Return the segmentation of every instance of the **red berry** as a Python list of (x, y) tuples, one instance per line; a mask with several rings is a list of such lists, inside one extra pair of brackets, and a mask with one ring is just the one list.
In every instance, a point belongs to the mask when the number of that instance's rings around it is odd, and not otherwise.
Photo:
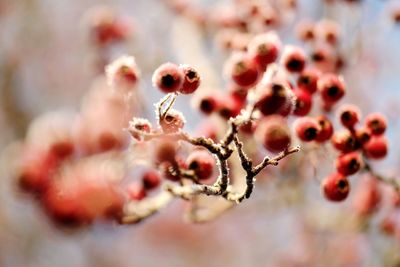
[(379, 113), (370, 113), (365, 119), (365, 125), (370, 131), (372, 135), (382, 135), (385, 131), (387, 127), (387, 121), (384, 115), (383, 115)]
[(281, 62), (284, 67), (290, 72), (294, 72), (296, 73), (301, 72), (305, 68), (306, 62), (306, 56), (304, 52), (301, 48), (293, 46), (286, 46), (284, 50), (281, 58)]
[(165, 93), (169, 93), (174, 92), (181, 88), (184, 79), (182, 71), (178, 66), (172, 63), (164, 63), (156, 69), (152, 77), (153, 86), (154, 86), (158, 87), (161, 91)]
[(322, 182), (322, 188), (324, 195), (328, 200), (336, 202), (342, 201), (347, 198), (348, 195), (350, 190), (350, 185), (347, 178), (341, 174), (337, 173), (335, 173), (325, 178)]
[(336, 167), (338, 172), (346, 176), (354, 174), (360, 170), (362, 163), (362, 158), (359, 152), (351, 152), (349, 153), (340, 155), (337, 159), (336, 162)]
[(355, 137), (347, 130), (341, 130), (343, 131), (335, 132), (331, 139), (332, 143), (335, 148), (343, 153), (347, 153), (356, 150), (358, 147), (357, 141)]
[(276, 61), (279, 54), (281, 48), (281, 44), (279, 38), (276, 34), (269, 32), (270, 33), (260, 34), (255, 36), (250, 42), (247, 49), (249, 55), (252, 59), (259, 67), (263, 71), (265, 71), (266, 67), (270, 64)]
[(192, 67), (188, 65), (180, 65), (180, 67), (183, 73), (183, 81), (182, 85), (178, 90), (180, 93), (185, 94), (190, 94), (196, 91), (200, 85), (201, 80), (199, 75), (197, 71)]
[(299, 89), (294, 89), (293, 92), (296, 98), (295, 99), (295, 104), (293, 114), (299, 116), (303, 116), (307, 115), (310, 111), (312, 106), (312, 99), (311, 95), (307, 92), (303, 90)]
[(240, 86), (245, 87), (250, 87), (256, 84), (261, 76), (258, 68), (256, 64), (246, 54), (242, 53), (232, 54), (232, 57), (228, 60), (227, 65), (227, 72), (235, 83)]
[(236, 98), (232, 97), (228, 97), (225, 99), (220, 104), (219, 109), (218, 111), (220, 116), (227, 120), (230, 118), (236, 117), (244, 107), (244, 103)]
[(262, 89), (260, 97), (256, 104), (256, 106), (260, 111), (265, 116), (273, 114), (278, 114), (288, 109), (290, 113), (293, 104), (292, 99), (292, 92), (288, 89), (288, 85), (282, 82), (272, 82), (274, 83), (269, 83), (260, 88)]
[(147, 190), (151, 190), (156, 188), (160, 185), (161, 181), (161, 179), (160, 175), (157, 171), (153, 170), (148, 170), (150, 171), (146, 171), (142, 176), (142, 181), (143, 187)]
[(334, 74), (323, 74), (318, 81), (318, 90), (320, 91), (323, 101), (329, 104), (332, 104), (338, 101), (344, 96), (345, 92), (345, 86), (341, 78)]
[(317, 84), (320, 74), (321, 73), (317, 70), (308, 68), (310, 69), (306, 69), (302, 72), (300, 74), (297, 80), (297, 84), (299, 88), (308, 92), (311, 94), (315, 93), (317, 89)]
[(332, 124), (328, 118), (326, 116), (322, 115), (315, 118), (318, 123), (320, 127), (320, 129), (316, 138), (316, 141), (319, 142), (324, 142), (328, 140), (332, 137), (333, 133), (333, 128)]
[(304, 118), (300, 118), (295, 121), (295, 130), (297, 135), (300, 139), (301, 140), (307, 142), (315, 140), (317, 138), (320, 128), (318, 122), (314, 119), (310, 117), (302, 117)]
[(189, 170), (193, 170), (196, 176), (199, 180), (204, 180), (210, 178), (213, 172), (213, 171), (215, 164), (215, 160), (211, 154), (206, 151), (200, 150), (191, 153), (188, 158), (186, 162)]
[(266, 149), (274, 153), (280, 152), (284, 150), (289, 146), (291, 142), (290, 131), (287, 125), (286, 121), (282, 116), (278, 115), (273, 115), (265, 118), (261, 121), (257, 128), (255, 137), (257, 138), (259, 142), (263, 144)]
[(127, 88), (125, 87), (131, 88), (137, 84), (140, 77), (140, 72), (138, 68), (134, 58), (130, 56), (122, 56), (107, 66), (106, 67), (106, 71), (108, 82), (111, 86), (118, 88), (122, 87), (123, 88)]
[(238, 101), (243, 103), (244, 102), (247, 100), (248, 88), (240, 87), (233, 83), (231, 83), (228, 88), (228, 89), (230, 96), (231, 97)]
[(387, 155), (388, 151), (388, 143), (386, 137), (382, 136), (372, 136), (370, 140), (363, 146), (363, 150), (366, 156), (367, 157), (373, 159), (381, 159), (385, 157)]
[(219, 105), (219, 103), (218, 99), (215, 95), (209, 94), (206, 94), (199, 96), (197, 100), (197, 105), (201, 112), (202, 112), (207, 115), (209, 115), (218, 109)]
[(361, 116), (360, 113), (361, 113), (358, 107), (354, 105), (346, 105), (342, 107), (339, 112), (339, 117), (341, 122), (343, 126), (349, 129), (353, 129), (355, 125), (355, 124), (359, 122)]

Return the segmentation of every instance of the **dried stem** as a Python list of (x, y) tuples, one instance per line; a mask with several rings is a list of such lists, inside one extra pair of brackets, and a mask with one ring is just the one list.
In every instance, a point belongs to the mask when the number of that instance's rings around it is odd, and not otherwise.
[[(206, 195), (221, 196), (226, 199), (233, 202), (240, 203), (245, 199), (249, 198), (254, 188), (255, 176), (260, 173), (262, 169), (269, 165), (277, 166), (279, 161), (289, 155), (299, 151), (299, 147), (289, 148), (283, 151), (274, 158), (265, 157), (262, 162), (254, 167), (252, 160), (244, 153), (243, 145), (238, 136), (238, 130), (241, 125), (252, 121), (255, 108), (254, 103), (249, 103), (242, 113), (236, 117), (229, 120), (229, 126), (227, 132), (220, 142), (216, 143), (211, 139), (203, 137), (192, 137), (188, 133), (181, 131), (171, 133), (167, 133), (163, 131), (154, 131), (149, 133), (141, 131), (133, 127), (128, 130), (134, 136), (142, 135), (142, 140), (147, 141), (160, 138), (166, 138), (178, 141), (183, 141), (195, 146), (200, 146), (205, 148), (216, 158), (219, 171), (218, 177), (213, 185), (199, 184), (194, 174), (181, 169), (176, 163), (173, 170), (182, 178), (187, 178), (192, 181), (188, 184), (184, 184), (182, 181), (180, 185), (169, 183), (164, 186), (164, 190), (169, 195), (162, 195), (150, 202), (130, 203), (126, 211), (126, 215), (123, 223), (135, 222), (149, 216), (165, 205), (173, 197), (178, 197), (187, 200), (191, 200), (201, 194)], [(234, 151), (230, 146), (234, 143), (243, 168), (246, 172), (246, 190), (242, 193), (235, 193), (230, 191), (230, 180), (229, 175), (228, 160)], [(177, 94), (168, 94), (156, 104), (159, 120), (161, 121), (163, 117), (172, 107), (176, 99)], [(146, 206), (148, 206), (148, 210), (146, 212)], [(167, 105), (166, 109), (163, 105)]]

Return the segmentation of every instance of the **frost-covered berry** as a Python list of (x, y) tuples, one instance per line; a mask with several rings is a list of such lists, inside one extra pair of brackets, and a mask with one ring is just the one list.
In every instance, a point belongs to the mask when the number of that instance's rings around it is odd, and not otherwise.
[(150, 132), (152, 128), (151, 123), (146, 119), (140, 118), (136, 118), (135, 116), (129, 123), (129, 128), (128, 128), (133, 138), (134, 138), (137, 140), (142, 140), (142, 134), (150, 133)]
[(108, 65), (106, 67), (106, 74), (108, 83), (114, 88), (117, 89), (121, 88), (126, 89), (130, 89), (136, 86), (141, 75), (137, 65), (133, 56), (122, 56)]
[(281, 43), (278, 36), (273, 32), (269, 32), (267, 33), (257, 35), (252, 39), (248, 45), (247, 51), (250, 57), (259, 67), (263, 71), (265, 71), (266, 67), (277, 60), (281, 47)]
[(255, 106), (265, 116), (273, 114), (281, 114), (282, 111), (289, 109), (289, 113), (290, 112), (294, 103), (293, 98), (293, 94), (286, 83), (278, 81), (274, 82), (264, 85), (260, 86), (260, 96)]
[(174, 109), (170, 109), (167, 114), (163, 117), (159, 123), (164, 132), (168, 133), (172, 133), (180, 131), (183, 127), (185, 125), (186, 121), (183, 114), (181, 112)]
[(153, 74), (152, 79), (153, 86), (158, 87), (162, 92), (166, 93), (170, 93), (175, 92), (180, 88), (181, 88), (184, 78), (184, 76), (182, 70), (177, 65), (168, 62), (163, 64), (157, 68)]
[(196, 69), (188, 65), (181, 65), (178, 67), (180, 67), (183, 73), (183, 81), (182, 85), (178, 90), (180, 93), (185, 94), (190, 94), (196, 91), (200, 85), (201, 80), (199, 74)]
[(231, 57), (227, 62), (226, 68), (226, 72), (233, 81), (238, 85), (244, 87), (250, 87), (255, 85), (258, 81), (260, 77), (261, 72), (256, 64), (247, 54), (243, 53), (234, 53)]

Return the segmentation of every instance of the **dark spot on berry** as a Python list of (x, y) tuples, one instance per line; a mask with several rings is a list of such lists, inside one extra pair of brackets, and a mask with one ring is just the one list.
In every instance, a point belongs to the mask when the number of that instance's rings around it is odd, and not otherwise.
[(345, 121), (350, 121), (352, 119), (351, 112), (347, 111), (343, 112), (341, 115), (341, 119)]
[(323, 53), (316, 52), (311, 55), (311, 59), (316, 62), (320, 62), (325, 60), (325, 57), (321, 54)]
[(336, 97), (339, 93), (340, 90), (339, 89), (337, 86), (333, 86), (329, 87), (327, 91), (327, 95), (330, 97)]
[(317, 132), (318, 132), (316, 128), (312, 127), (308, 128), (307, 128), (304, 133), (305, 134), (305, 138), (308, 140), (312, 140), (316, 138), (317, 134)]
[(201, 99), (200, 105), (200, 109), (204, 112), (208, 114), (209, 113), (213, 112), (214, 108), (214, 106), (211, 101), (207, 99), (203, 99), (202, 101)]
[(197, 161), (193, 161), (189, 164), (188, 168), (192, 170), (195, 170), (199, 168), (199, 165)]
[(347, 190), (348, 186), (348, 181), (344, 179), (340, 179), (337, 183), (337, 187), (340, 192), (345, 192)]
[(190, 70), (186, 75), (189, 81), (191, 81), (197, 78), (197, 73), (194, 71)]
[(311, 81), (310, 77), (306, 76), (301, 76), (299, 80), (299, 83), (304, 85), (308, 85), (312, 82)]
[(360, 164), (357, 159), (353, 158), (350, 162), (349, 165), (349, 169), (353, 171), (358, 170), (360, 166)]
[(175, 82), (175, 81), (174, 77), (170, 74), (166, 74), (168, 75), (163, 76), (161, 80), (161, 82), (163, 86), (168, 88), (169, 87), (173, 87)]
[(302, 70), (302, 69), (304, 66), (304, 62), (301, 60), (295, 59), (293, 59), (288, 62), (287, 62), (286, 66), (288, 70), (294, 71), (298, 71)]

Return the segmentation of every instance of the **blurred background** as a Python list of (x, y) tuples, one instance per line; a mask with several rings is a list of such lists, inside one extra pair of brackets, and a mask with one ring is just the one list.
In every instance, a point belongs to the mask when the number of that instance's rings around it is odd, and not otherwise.
[[(162, 0), (88, 0), (74, 1), (52, 0), (0, 0), (0, 148), (2, 152), (0, 167), (0, 267), (62, 267), (203, 266), (372, 266), (400, 266), (399, 238), (385, 236), (378, 229), (379, 214), (360, 230), (352, 225), (351, 200), (339, 205), (326, 202), (319, 192), (318, 179), (300, 177), (325, 175), (329, 170), (308, 168), (300, 170), (288, 168), (266, 174), (280, 179), (260, 179), (252, 198), (229, 210), (215, 220), (202, 224), (190, 224), (181, 217), (186, 204), (179, 199), (158, 214), (139, 224), (125, 226), (97, 223), (88, 229), (70, 230), (59, 229), (51, 223), (37, 204), (15, 188), (13, 174), (14, 147), (25, 137), (30, 122), (39, 115), (55, 109), (78, 110), (83, 97), (102, 72), (102, 60), (113, 59), (123, 54), (134, 55), (142, 73), (139, 90), (142, 100), (140, 110), (142, 116), (154, 121), (153, 104), (163, 95), (151, 86), (151, 73), (162, 63), (168, 61), (191, 64), (199, 68), (204, 80), (204, 87), (221, 87), (226, 81), (223, 75), (223, 61), (229, 55), (216, 45), (214, 29), (204, 29), (188, 17), (178, 15)], [(398, 139), (400, 128), (400, 25), (393, 22), (392, 11), (399, 5), (399, 1), (364, 0), (354, 4), (340, 3), (330, 6), (323, 0), (299, 0), (295, 10), (277, 30), (284, 43), (302, 44), (295, 38), (294, 25), (303, 18), (318, 20), (324, 16), (334, 19), (341, 25), (343, 39), (340, 47), (347, 63), (342, 73), (350, 90), (344, 102), (357, 104), (364, 113), (379, 111), (385, 114), (389, 121), (388, 135), (390, 146), (388, 158), (375, 164), (376, 169), (390, 176), (400, 174), (400, 143)], [(126, 19), (130, 33), (125, 41), (106, 48), (96, 46), (90, 38), (90, 10), (99, 5), (107, 6)], [(185, 96), (178, 99), (177, 108), (185, 112), (188, 132), (195, 132), (202, 115), (191, 107), (191, 97)], [(212, 10), (235, 1), (192, 0), (199, 8)], [(323, 161), (332, 161), (328, 156)]]

